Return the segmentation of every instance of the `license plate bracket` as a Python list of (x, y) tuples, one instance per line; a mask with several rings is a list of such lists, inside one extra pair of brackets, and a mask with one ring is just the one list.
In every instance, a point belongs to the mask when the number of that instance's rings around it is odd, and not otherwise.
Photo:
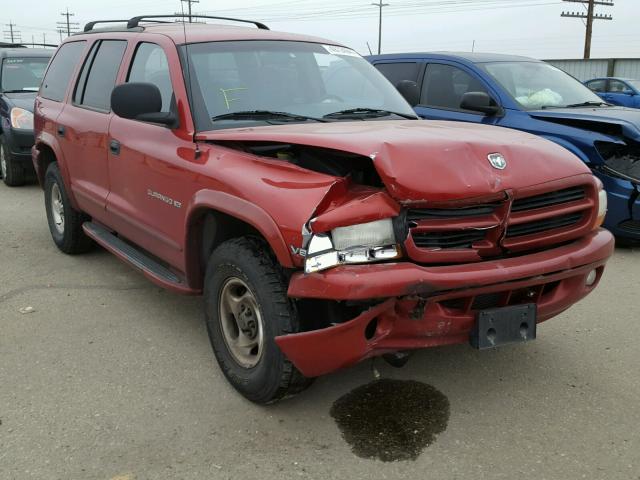
[(478, 349), (487, 349), (509, 344), (525, 342), (536, 339), (536, 323), (537, 311), (536, 304), (525, 304), (478, 311), (476, 324), (471, 333), (470, 338), (471, 345)]

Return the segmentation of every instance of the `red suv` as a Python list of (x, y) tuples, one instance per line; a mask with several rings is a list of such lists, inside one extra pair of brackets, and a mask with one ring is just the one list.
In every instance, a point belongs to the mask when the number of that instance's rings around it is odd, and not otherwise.
[(251, 401), (270, 402), (301, 390), (315, 377), (377, 355), (399, 355), (413, 349), (470, 341), (478, 349), (536, 338), (536, 324), (564, 311), (594, 289), (613, 250), (612, 235), (599, 228), (606, 210), (606, 195), (586, 166), (564, 148), (532, 135), (491, 126), (417, 120), (411, 108), (389, 82), (353, 50), (327, 40), (270, 31), (258, 22), (253, 27), (158, 22), (156, 17), (133, 17), (126, 26), (96, 29), (94, 21), (60, 46), (46, 73), (35, 107), (36, 142), (32, 159), (44, 190), (47, 216), (54, 243), (65, 253), (83, 253), (94, 241), (144, 273), (151, 281), (179, 293), (204, 295), (207, 327), (215, 355), (229, 382)]

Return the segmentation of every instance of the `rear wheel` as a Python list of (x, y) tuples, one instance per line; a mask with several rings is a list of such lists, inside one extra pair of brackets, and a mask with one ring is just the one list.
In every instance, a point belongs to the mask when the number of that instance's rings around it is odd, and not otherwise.
[(72, 254), (82, 253), (89, 250), (93, 244), (92, 240), (86, 236), (82, 228), (82, 224), (90, 219), (84, 214), (74, 209), (71, 205), (57, 163), (51, 163), (47, 169), (45, 176), (45, 205), (49, 229), (55, 244), (63, 253)]
[(286, 279), (276, 260), (269, 253), (269, 245), (255, 238), (239, 238), (226, 241), (214, 251), (208, 263), (204, 289), (207, 328), (215, 356), (224, 374), (233, 387), (248, 399), (257, 403), (270, 403), (302, 391), (311, 383), (311, 379), (305, 378), (282, 353), (274, 341), (275, 337), (300, 331), (296, 308), (287, 296)]
[(5, 140), (4, 136), (0, 136), (0, 170), (4, 183), (8, 186), (20, 186), (25, 184), (25, 175), (23, 166), (14, 161), (11, 157), (10, 152)]

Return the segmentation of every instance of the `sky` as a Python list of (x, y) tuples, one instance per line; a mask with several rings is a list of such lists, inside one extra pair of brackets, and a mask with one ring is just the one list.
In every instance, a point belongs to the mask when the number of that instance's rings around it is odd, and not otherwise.
[[(561, 18), (561, 11), (585, 12), (584, 4), (558, 0), (383, 0), (388, 6), (383, 7), (382, 53), (445, 50), (509, 53), (547, 59), (582, 58), (585, 29), (583, 20), (575, 18)], [(374, 6), (375, 0), (201, 0), (191, 8), (197, 13), (253, 19), (265, 22), (274, 30), (302, 33), (328, 38), (350, 46), (361, 54), (376, 53), (378, 46), (378, 7)], [(127, 18), (141, 14), (169, 14), (181, 11), (181, 2), (177, 0), (18, 0), (0, 0), (0, 23), (3, 31), (9, 31), (8, 22), (14, 22), (23, 42), (42, 42), (44, 33), (47, 43), (59, 43), (56, 23), (65, 19), (60, 13), (67, 10), (75, 15), (71, 18), (81, 27), (90, 20)], [(640, 58), (640, 0), (614, 0), (614, 6), (597, 6), (596, 12), (613, 15), (613, 20), (595, 20), (591, 58), (625, 57)]]

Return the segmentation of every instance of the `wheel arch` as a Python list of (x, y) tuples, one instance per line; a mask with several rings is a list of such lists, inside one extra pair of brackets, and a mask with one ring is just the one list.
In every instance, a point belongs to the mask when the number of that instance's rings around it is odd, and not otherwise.
[(198, 192), (189, 205), (185, 228), (185, 272), (189, 285), (199, 289), (202, 285), (206, 262), (213, 250), (223, 242), (229, 239), (247, 235), (253, 235), (261, 237), (270, 247), (281, 266), (287, 268), (293, 268), (294, 264), (281, 232), (273, 218), (265, 211), (256, 205), (246, 200), (224, 192), (206, 190)]

